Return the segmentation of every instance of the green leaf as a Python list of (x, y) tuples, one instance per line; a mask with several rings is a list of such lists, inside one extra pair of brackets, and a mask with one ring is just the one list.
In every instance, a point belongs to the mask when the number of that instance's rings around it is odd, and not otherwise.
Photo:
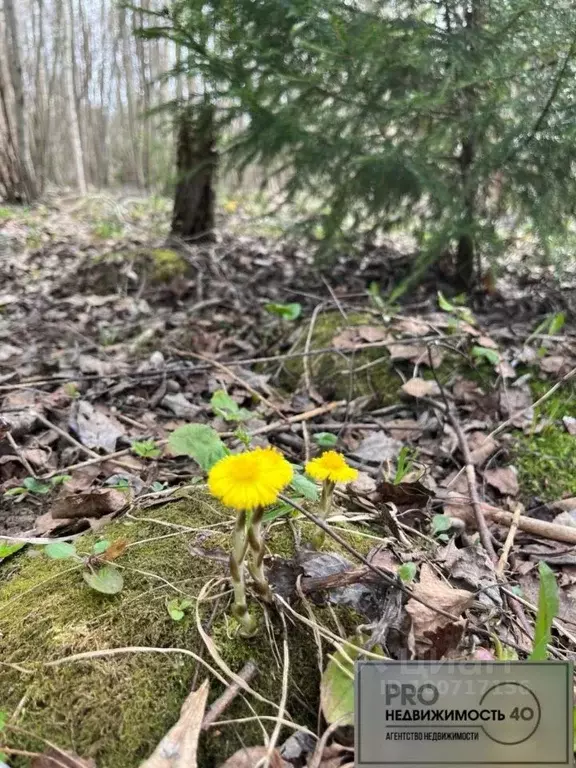
[(548, 329), (549, 335), (554, 335), (562, 329), (565, 324), (566, 316), (564, 312), (559, 312), (554, 315), (551, 319)]
[(264, 514), (263, 518), (263, 522), (267, 523), (279, 518), (285, 515), (291, 515), (296, 512), (293, 507), (288, 504), (284, 502), (280, 502), (280, 503), (268, 509)]
[(300, 316), (302, 309), (302, 305), (299, 303), (289, 303), (285, 304), (279, 303), (269, 303), (264, 306), (267, 312), (278, 316), (283, 319), (291, 321), (295, 320)]
[(50, 478), (49, 483), (54, 487), (62, 484), (72, 479), (71, 475), (63, 474), (65, 475), (56, 475)]
[(451, 529), (452, 523), (450, 517), (446, 515), (440, 514), (435, 514), (432, 519), (432, 534), (435, 535), (442, 533)]
[(52, 489), (50, 485), (43, 483), (32, 477), (28, 477), (24, 479), (22, 484), (24, 488), (28, 491), (32, 493), (39, 494), (45, 494), (49, 493)]
[(26, 544), (22, 542), (18, 543), (4, 543), (0, 542), (0, 560), (7, 557), (23, 548)]
[(252, 414), (247, 409), (241, 408), (238, 405), (224, 390), (216, 390), (212, 396), (210, 403), (215, 414), (223, 418), (227, 421), (234, 421), (238, 422), (250, 419)]
[(166, 485), (163, 483), (159, 481), (154, 481), (150, 487), (153, 492), (159, 492), (165, 489)]
[(319, 488), (313, 481), (303, 475), (299, 474), (295, 472), (290, 485), (291, 489), (308, 500), (313, 501), (317, 501), (319, 497)]
[(123, 587), (123, 578), (118, 569), (110, 565), (108, 565), (95, 572), (89, 571), (84, 571), (82, 575), (87, 584), (94, 590), (104, 594), (113, 595), (119, 593)]
[(540, 583), (539, 588), (538, 608), (535, 627), (533, 650), (528, 659), (534, 661), (542, 661), (548, 657), (547, 646), (550, 642), (552, 623), (559, 611), (559, 598), (558, 587), (555, 575), (551, 568), (544, 562), (539, 562), (538, 566)]
[(228, 455), (228, 451), (215, 430), (207, 425), (197, 424), (187, 424), (176, 429), (170, 434), (168, 443), (173, 455), (187, 455), (194, 459), (204, 471), (208, 471), (217, 461)]
[(66, 542), (55, 542), (49, 544), (44, 547), (44, 551), (46, 555), (53, 559), (66, 559), (78, 556), (77, 555), (74, 544)]
[(95, 543), (92, 550), (93, 554), (98, 555), (102, 554), (108, 549), (110, 545), (110, 541), (106, 540), (102, 540)]
[(167, 602), (166, 606), (169, 614), (174, 621), (180, 621), (184, 617), (186, 609), (190, 608), (193, 604), (192, 600), (175, 598)]
[(0, 733), (2, 732), (5, 726), (7, 719), (7, 714), (4, 710), (0, 710)]
[(158, 458), (161, 454), (161, 449), (158, 448), (154, 440), (149, 439), (142, 441), (134, 441), (131, 446), (131, 449), (133, 453), (143, 458)]
[(5, 496), (14, 496), (23, 495), (28, 493), (27, 489), (21, 486), (19, 486), (14, 488), (6, 490), (4, 493)]
[(409, 583), (413, 580), (415, 576), (417, 571), (417, 567), (415, 563), (411, 562), (407, 562), (402, 565), (398, 568), (398, 575), (401, 580), (405, 583)]
[(338, 441), (338, 437), (332, 433), (326, 432), (319, 432), (313, 435), (313, 439), (320, 447), (325, 448), (332, 448), (336, 445)]
[(330, 656), (325, 670), (322, 676), (320, 690), (322, 713), (329, 724), (337, 722), (342, 726), (354, 724), (354, 670), (352, 663), (358, 658), (359, 651), (346, 645), (346, 654), (348, 659), (339, 651)]
[(452, 313), (458, 309), (446, 299), (441, 291), (437, 291), (438, 300), (438, 304), (440, 308), (444, 311)]
[(473, 357), (486, 359), (489, 363), (495, 366), (500, 362), (500, 353), (496, 350), (480, 346), (474, 346), (471, 352)]

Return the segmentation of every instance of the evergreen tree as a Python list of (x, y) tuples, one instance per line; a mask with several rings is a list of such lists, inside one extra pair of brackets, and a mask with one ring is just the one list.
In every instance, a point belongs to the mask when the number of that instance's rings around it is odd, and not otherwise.
[(220, 130), (239, 114), (248, 115), (247, 127), (224, 147), (228, 160), (240, 168), (257, 162), (271, 174), (282, 173), (288, 200), (304, 194), (316, 205), (304, 224), (311, 229), (322, 225), (325, 250), (346, 236), (381, 232), (399, 224), (417, 233), (422, 250), (416, 272), (447, 251), (453, 252), (460, 280), (471, 287), (478, 255), (487, 259), (503, 247), (504, 238), (497, 225), (503, 213), (513, 214), (517, 223), (531, 223), (545, 249), (550, 237), (563, 231), (573, 211), (576, 189), (573, 154), (575, 101), (573, 94), (576, 42), (576, 9), (566, 0), (381, 0), (173, 0), (161, 22), (145, 30), (146, 36), (167, 36), (188, 52), (180, 66), (204, 79)]

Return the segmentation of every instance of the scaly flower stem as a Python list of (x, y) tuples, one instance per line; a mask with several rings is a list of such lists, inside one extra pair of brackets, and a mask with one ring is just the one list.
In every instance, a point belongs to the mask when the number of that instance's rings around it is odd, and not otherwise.
[[(322, 488), (319, 513), (319, 517), (324, 521), (328, 518), (332, 505), (333, 494), (335, 486), (335, 482), (328, 480), (324, 480)], [(324, 544), (326, 534), (324, 530), (320, 529), (315, 534), (312, 541), (313, 545), (318, 549)]]
[(269, 602), (272, 600), (272, 593), (269, 585), (266, 579), (263, 568), (263, 562), (265, 551), (265, 547), (261, 532), (262, 520), (264, 513), (264, 508), (259, 506), (253, 513), (251, 522), (248, 529), (248, 539), (249, 545), (252, 551), (253, 561), (248, 563), (248, 568), (254, 581), (254, 586), (263, 599)]
[(242, 511), (238, 513), (232, 537), (233, 547), (230, 557), (230, 572), (234, 595), (233, 615), (237, 618), (241, 626), (241, 634), (245, 636), (252, 636), (256, 630), (256, 622), (248, 610), (247, 606), (244, 579), (244, 559), (246, 554), (248, 543), (246, 535), (246, 512)]

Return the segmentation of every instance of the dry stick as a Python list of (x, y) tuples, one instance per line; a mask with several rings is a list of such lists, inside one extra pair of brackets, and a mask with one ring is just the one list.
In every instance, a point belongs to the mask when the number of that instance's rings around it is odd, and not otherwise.
[(304, 347), (305, 356), (303, 358), (303, 367), (305, 391), (310, 396), (311, 388), (311, 378), (309, 360), (309, 354), (312, 337), (317, 318), (317, 317), (323, 306), (323, 303), (319, 303), (314, 309), (312, 314)]
[(99, 454), (85, 446), (68, 433), (56, 425), (51, 422), (39, 412), (35, 411), (35, 417), (47, 428), (57, 433), (61, 437), (80, 450), (93, 458), (100, 458)]
[[(237, 682), (232, 681), (222, 695), (217, 699), (213, 703), (202, 721), (201, 730), (206, 730), (212, 726), (221, 716), (240, 692), (242, 690)], [(249, 660), (240, 671), (239, 676), (245, 683), (249, 683), (250, 681), (258, 671), (258, 667), (253, 660)]]
[(546, 400), (565, 383), (576, 375), (576, 366), (566, 374), (549, 390), (543, 395), (533, 404), (516, 412), (501, 424), (488, 435), (486, 437), (482, 444), (502, 431), (514, 421), (517, 417), (522, 415), (532, 408), (536, 408)]
[(18, 458), (29, 474), (32, 478), (36, 478), (37, 476), (30, 464), (26, 458), (22, 453), (19, 448), (10, 431), (5, 434), (10, 445)]
[(495, 571), (497, 578), (502, 578), (507, 564), (510, 551), (514, 542), (515, 536), (518, 529), (520, 516), (523, 508), (520, 503), (516, 503), (512, 519), (502, 551)]
[(376, 574), (386, 583), (390, 586), (398, 589), (403, 592), (415, 601), (453, 621), (458, 621), (457, 617), (429, 603), (416, 595), (397, 578), (371, 563), (368, 559), (354, 549), (351, 545), (320, 518), (307, 510), (299, 504), (283, 494), (279, 494), (278, 498), (294, 508), (326, 533), (350, 554), (356, 559), (363, 563), (368, 569)]
[(432, 355), (432, 345), (429, 344), (427, 348), (429, 364), (435, 380), (439, 388), (443, 401), (443, 407), (433, 401), (429, 401), (444, 411), (456, 434), (465, 465), (465, 471), (472, 505), (481, 542), (493, 562), (497, 561), (497, 557), (483, 512), (477, 489), (475, 471), (467, 441), (461, 426), (447, 398), (443, 387), (437, 376)]

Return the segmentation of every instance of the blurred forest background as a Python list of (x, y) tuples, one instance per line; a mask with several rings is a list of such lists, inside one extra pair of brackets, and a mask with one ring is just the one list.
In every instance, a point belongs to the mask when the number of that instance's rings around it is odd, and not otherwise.
[(574, 141), (575, 12), (571, 2), (451, 0), (377, 2), (248, 0), (173, 0), (169, 3), (147, 0), (135, 6), (103, 0), (3, 0), (0, 63), (0, 192), (7, 202), (31, 203), (51, 187), (75, 187), (82, 196), (90, 188), (128, 187), (175, 196), (172, 233), (188, 238), (211, 238), (217, 174), (253, 191), (272, 186), (274, 206), (291, 205), (292, 224), (318, 245), (320, 259), (377, 239), (383, 233), (400, 230), (415, 236), (417, 247), (410, 280), (417, 280), (432, 262), (449, 259), (454, 285), (468, 289), (479, 283), (521, 231), (541, 263), (559, 266), (572, 259), (574, 198)]

